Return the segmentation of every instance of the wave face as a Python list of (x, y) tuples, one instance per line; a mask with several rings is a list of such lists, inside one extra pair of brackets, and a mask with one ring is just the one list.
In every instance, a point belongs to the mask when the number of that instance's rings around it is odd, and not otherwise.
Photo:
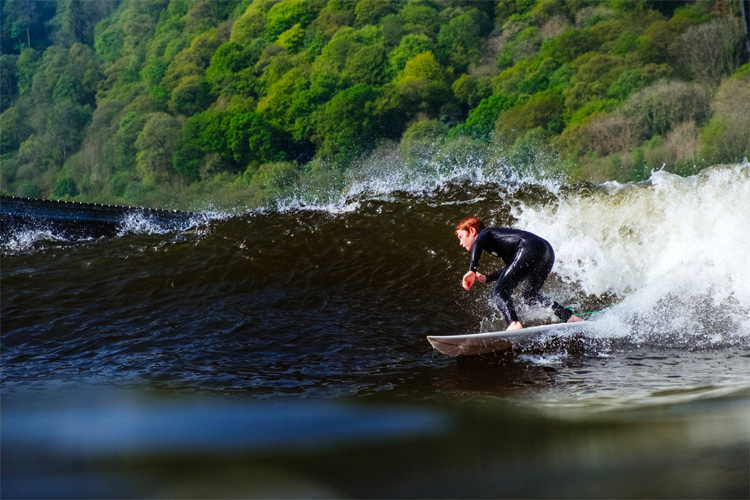
[[(271, 208), (233, 213), (204, 213), (201, 224), (179, 233), (135, 221), (114, 238), (83, 241), (62, 240), (32, 229), (3, 243), (2, 289), (2, 378), (4, 391), (61, 383), (130, 384), (193, 390), (246, 392), (258, 396), (297, 395), (335, 397), (405, 391), (421, 394), (448, 393), (462, 384), (466, 372), (455, 374), (455, 362), (431, 351), (425, 335), (462, 333), (504, 327), (488, 300), (489, 286), (465, 292), (458, 283), (468, 264), (468, 255), (459, 245), (452, 228), (465, 215), (479, 215), (489, 225), (520, 227), (550, 240), (558, 258), (545, 291), (592, 321), (591, 331), (582, 342), (583, 353), (543, 348), (519, 354), (513, 366), (555, 368), (558, 381), (541, 391), (548, 398), (580, 398), (617, 385), (621, 402), (660, 392), (672, 383), (660, 377), (622, 377), (643, 359), (664, 359), (646, 370), (670, 370), (683, 387), (733, 387), (744, 384), (750, 340), (750, 270), (745, 261), (750, 242), (750, 163), (716, 166), (688, 179), (656, 171), (648, 182), (635, 184), (569, 185), (528, 172), (522, 175), (501, 164), (487, 166), (466, 156), (460, 163), (448, 161), (405, 171), (389, 159), (357, 169), (339, 189), (303, 189)], [(608, 357), (608, 367), (586, 391), (569, 389), (578, 355), (597, 363)], [(519, 309), (528, 325), (552, 320), (547, 311)], [(501, 263), (486, 255), (480, 268), (489, 272)], [(494, 391), (480, 384), (472, 389), (482, 393)], [(530, 395), (526, 389), (515, 394), (522, 399)], [(520, 376), (508, 368), (504, 377)], [(688, 360), (675, 368), (673, 359)]]

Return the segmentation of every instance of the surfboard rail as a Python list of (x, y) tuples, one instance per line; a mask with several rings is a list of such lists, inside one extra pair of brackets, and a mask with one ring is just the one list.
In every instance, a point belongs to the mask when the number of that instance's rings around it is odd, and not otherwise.
[(536, 340), (540, 340), (549, 335), (556, 337), (573, 333), (582, 332), (586, 326), (586, 321), (576, 323), (557, 323), (526, 328), (513, 331), (500, 331), (469, 334), (439, 336), (435, 335), (427, 336), (427, 340), (435, 350), (452, 357), (476, 355), (502, 351), (527, 344)]

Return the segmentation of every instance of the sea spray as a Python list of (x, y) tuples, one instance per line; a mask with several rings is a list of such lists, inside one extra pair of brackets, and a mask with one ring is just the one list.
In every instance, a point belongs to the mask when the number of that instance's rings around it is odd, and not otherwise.
[[(549, 204), (537, 206), (531, 203), (520, 205), (514, 211), (518, 227), (540, 233), (554, 245), (557, 258), (555, 270), (566, 282), (576, 283), (584, 293), (596, 295), (615, 294), (625, 301), (605, 313), (600, 320), (614, 322), (611, 330), (621, 323), (619, 330), (639, 340), (647, 341), (695, 344), (715, 344), (719, 342), (746, 341), (750, 336), (750, 268), (746, 264), (746, 252), (750, 245), (750, 163), (714, 167), (687, 178), (663, 172), (654, 172), (648, 182), (628, 185), (613, 184), (564, 191)], [(715, 335), (720, 331), (726, 332), (723, 337)]]
[(282, 212), (298, 210), (326, 211), (332, 214), (351, 212), (364, 200), (392, 200), (395, 194), (409, 194), (427, 198), (456, 189), (461, 186), (486, 187), (500, 187), (505, 194), (510, 194), (522, 188), (533, 185), (540, 186), (549, 191), (556, 191), (565, 184), (565, 176), (560, 172), (554, 174), (556, 157), (548, 153), (536, 152), (521, 162), (510, 160), (504, 152), (479, 143), (458, 141), (454, 144), (431, 147), (428, 152), (417, 156), (401, 150), (392, 144), (382, 146), (369, 156), (357, 159), (344, 171), (338, 171), (333, 165), (322, 165), (314, 175), (303, 176), (296, 187), (286, 196), (273, 200), (271, 208)]

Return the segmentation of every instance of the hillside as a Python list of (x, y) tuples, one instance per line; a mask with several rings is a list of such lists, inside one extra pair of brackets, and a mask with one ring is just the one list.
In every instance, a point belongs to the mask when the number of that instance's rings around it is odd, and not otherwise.
[(0, 153), (2, 194), (180, 208), (197, 201), (258, 206), (284, 194), (300, 183), (334, 182), (363, 159), (397, 155), (401, 169), (468, 153), (521, 170), (531, 168), (576, 181), (641, 180), (660, 167), (685, 176), (717, 163), (739, 162), (750, 155), (750, 74), (739, 0), (684, 2), (609, 0), (526, 0), (468, 1), (446, 0), (2, 0), (0, 35)]

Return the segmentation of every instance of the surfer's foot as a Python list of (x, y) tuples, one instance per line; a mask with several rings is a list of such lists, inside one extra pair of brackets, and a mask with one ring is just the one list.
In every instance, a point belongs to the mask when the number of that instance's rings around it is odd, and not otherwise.
[(520, 322), (516, 321), (511, 323), (510, 324), (507, 328), (506, 331), (517, 330), (519, 330), (523, 328), (522, 324)]
[(575, 315), (572, 315), (567, 321), (567, 323), (571, 323), (582, 322), (583, 320), (583, 319)]

